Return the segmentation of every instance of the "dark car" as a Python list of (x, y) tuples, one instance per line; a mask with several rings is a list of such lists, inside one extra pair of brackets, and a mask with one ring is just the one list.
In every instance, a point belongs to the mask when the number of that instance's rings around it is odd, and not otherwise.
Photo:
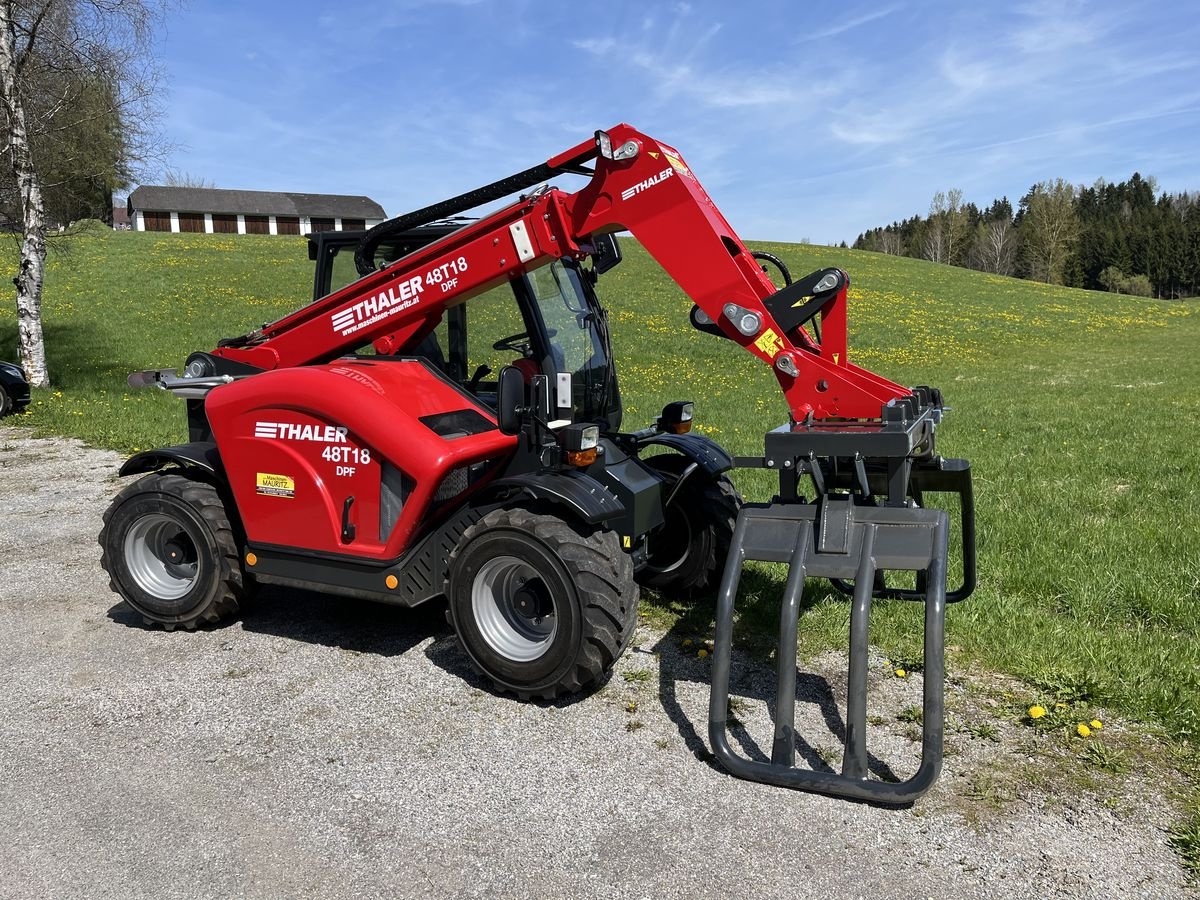
[(0, 416), (7, 415), (11, 412), (23, 410), (30, 403), (30, 389), (21, 369), (17, 366), (10, 363), (0, 361)]

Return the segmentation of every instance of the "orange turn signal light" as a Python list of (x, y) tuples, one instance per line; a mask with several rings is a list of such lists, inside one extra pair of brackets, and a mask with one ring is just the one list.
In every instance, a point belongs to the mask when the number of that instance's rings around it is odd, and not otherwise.
[(256, 565), (257, 561), (257, 556), (252, 552), (248, 552), (245, 557), (245, 561), (248, 566), (252, 567)]
[(565, 453), (568, 464), (575, 466), (582, 467), (588, 466), (594, 463), (597, 457), (597, 451), (596, 446), (585, 450), (573, 451), (568, 451)]
[(668, 424), (666, 430), (675, 434), (682, 434), (690, 432), (692, 427), (692, 420), (689, 420)]
[(388, 589), (395, 589), (398, 585), (398, 581), (397, 577), (393, 574), (389, 574), (385, 579), (385, 583)]

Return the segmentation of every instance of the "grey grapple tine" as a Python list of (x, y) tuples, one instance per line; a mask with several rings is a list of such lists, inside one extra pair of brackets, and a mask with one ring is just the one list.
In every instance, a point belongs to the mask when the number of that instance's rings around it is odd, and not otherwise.
[(806, 573), (806, 561), (811, 532), (800, 528), (792, 556), (783, 598), (777, 659), (778, 686), (772, 759), (773, 763), (789, 766), (794, 765), (795, 743), (796, 638), (800, 603), (803, 592)]
[(855, 576), (850, 627), (850, 641), (846, 720), (846, 736), (842, 772), (845, 777), (862, 780), (868, 777), (868, 758), (866, 744), (866, 725), (867, 667), (869, 644), (869, 618), (872, 596), (872, 589), (876, 568), (874, 554), (876, 526), (864, 527), (858, 570)]

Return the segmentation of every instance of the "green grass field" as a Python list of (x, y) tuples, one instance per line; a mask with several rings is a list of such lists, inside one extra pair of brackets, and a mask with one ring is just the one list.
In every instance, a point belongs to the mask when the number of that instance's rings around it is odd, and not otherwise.
[[(761, 245), (784, 258), (796, 275), (830, 264), (851, 272), (851, 359), (901, 383), (938, 385), (953, 408), (939, 434), (943, 454), (970, 458), (976, 477), (980, 544), (980, 588), (971, 601), (951, 609), (947, 626), (952, 666), (990, 669), (1026, 678), (1041, 695), (1110, 705), (1180, 737), (1200, 738), (1200, 533), (1200, 474), (1195, 435), (1200, 416), (1200, 307), (1064, 289), (864, 252), (795, 245)], [(302, 239), (114, 233), (87, 233), (51, 255), (44, 303), (53, 390), (39, 392), (22, 424), (124, 451), (185, 440), (183, 404), (162, 392), (128, 390), (124, 378), (133, 369), (181, 365), (185, 355), (283, 315), (309, 297), (311, 270)], [(739, 454), (761, 451), (762, 433), (784, 421), (786, 409), (770, 372), (731, 344), (691, 330), (685, 317), (690, 304), (643, 251), (628, 245), (626, 262), (600, 282), (613, 321), (629, 427), (641, 427), (668, 399), (695, 399), (700, 429)], [(845, 645), (847, 603), (814, 584), (800, 634), (803, 652)], [(884, 604), (873, 618), (872, 640), (899, 660), (919, 655), (919, 611), (914, 604)], [(748, 578), (742, 634), (770, 636), (783, 573), (765, 566)], [(706, 632), (711, 620), (708, 605), (689, 611), (652, 598), (647, 613)], [(759, 472), (746, 472), (735, 479), (748, 498), (768, 498), (772, 484)], [(15, 348), (15, 318), (11, 304), (0, 309), (0, 347)]]

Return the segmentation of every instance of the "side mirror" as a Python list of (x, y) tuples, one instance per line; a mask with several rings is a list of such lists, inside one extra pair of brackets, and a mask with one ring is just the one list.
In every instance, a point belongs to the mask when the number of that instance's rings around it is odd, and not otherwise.
[(591, 241), (593, 248), (592, 253), (593, 271), (597, 276), (610, 270), (620, 263), (622, 258), (616, 234), (607, 234), (599, 236), (594, 236)]
[(504, 434), (513, 435), (520, 433), (522, 424), (521, 412), (525, 404), (525, 382), (521, 371), (512, 366), (506, 366), (500, 371), (498, 383), (497, 414), (498, 429)]

